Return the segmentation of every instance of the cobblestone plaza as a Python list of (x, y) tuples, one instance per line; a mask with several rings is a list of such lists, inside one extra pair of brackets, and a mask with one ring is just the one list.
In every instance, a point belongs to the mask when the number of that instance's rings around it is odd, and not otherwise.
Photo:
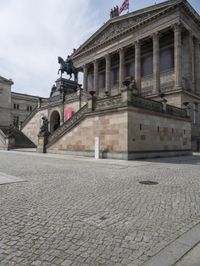
[[(146, 161), (128, 161), (98, 160), (58, 155), (40, 155), (35, 153), (11, 151), (13, 152), (0, 152), (0, 214), (0, 266), (7, 266), (40, 265), (44, 266), (51, 265), (103, 265), (107, 266), (116, 265), (141, 265), (150, 258), (200, 222), (200, 156), (159, 159), (154, 159)], [(158, 185), (142, 185), (139, 181), (156, 181)], [(14, 183), (8, 183), (11, 179)]]

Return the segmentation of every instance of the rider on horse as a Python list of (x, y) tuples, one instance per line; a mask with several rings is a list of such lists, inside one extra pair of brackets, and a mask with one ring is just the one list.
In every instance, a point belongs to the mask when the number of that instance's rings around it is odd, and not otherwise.
[(62, 76), (62, 75), (65, 71), (69, 76), (70, 74), (70, 80), (72, 76), (73, 73), (76, 81), (77, 80), (77, 76), (78, 72), (76, 68), (74, 67), (73, 62), (71, 58), (72, 57), (68, 55), (67, 59), (66, 60), (65, 62), (62, 57), (58, 57), (58, 62), (60, 65), (60, 69), (58, 71), (58, 75), (60, 71), (61, 73), (61, 78)]

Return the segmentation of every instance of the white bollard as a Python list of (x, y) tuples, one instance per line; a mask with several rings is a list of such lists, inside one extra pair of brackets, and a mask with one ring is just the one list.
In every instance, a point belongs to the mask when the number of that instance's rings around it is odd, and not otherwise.
[(95, 159), (99, 159), (100, 157), (100, 141), (99, 137), (95, 137)]

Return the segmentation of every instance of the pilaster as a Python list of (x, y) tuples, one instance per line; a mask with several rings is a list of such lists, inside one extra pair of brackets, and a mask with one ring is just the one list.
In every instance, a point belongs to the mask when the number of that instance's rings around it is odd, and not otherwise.
[(200, 40), (195, 39), (194, 45), (195, 51), (195, 93), (199, 95), (200, 95), (200, 73), (199, 75), (200, 71)]
[(195, 76), (194, 61), (195, 63), (194, 54), (194, 38), (192, 33), (190, 31), (189, 33), (189, 52), (190, 56), (191, 68), (191, 84), (192, 88), (191, 88), (194, 93), (195, 91)]
[(158, 34), (157, 32), (153, 34), (153, 71), (154, 87), (154, 93), (157, 94), (160, 92), (160, 59), (159, 42), (159, 32)]
[(83, 68), (83, 89), (86, 93), (88, 90), (88, 69), (87, 65), (84, 65)]
[(141, 46), (139, 41), (138, 40), (135, 44), (135, 76), (136, 84), (138, 91), (139, 95), (141, 95)]
[(94, 69), (94, 90), (96, 93), (97, 96), (98, 94), (98, 80), (99, 76), (98, 71), (98, 62), (96, 59), (93, 63)]
[(119, 89), (120, 91), (123, 85), (122, 84), (124, 80), (125, 74), (125, 53), (124, 48), (120, 48), (119, 51)]
[(105, 91), (109, 93), (110, 95), (111, 89), (111, 72), (110, 74), (111, 68), (111, 61), (110, 54), (108, 54), (105, 56), (106, 64), (106, 79), (105, 77), (106, 81), (106, 86)]
[(174, 25), (174, 52), (175, 70), (175, 87), (177, 88), (181, 88), (182, 86), (182, 55), (181, 38), (181, 27), (178, 23)]

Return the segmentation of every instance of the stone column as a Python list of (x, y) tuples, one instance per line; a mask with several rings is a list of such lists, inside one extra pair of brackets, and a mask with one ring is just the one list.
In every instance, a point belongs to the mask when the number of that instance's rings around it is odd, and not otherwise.
[(160, 59), (159, 42), (159, 35), (158, 33), (154, 33), (153, 36), (153, 71), (154, 87), (154, 92), (155, 94), (159, 94), (160, 90)]
[(123, 80), (124, 82), (125, 74), (125, 55), (124, 48), (121, 48), (119, 51), (119, 89), (120, 91), (123, 85), (122, 84)]
[(181, 26), (179, 24), (175, 24), (174, 27), (174, 52), (175, 70), (175, 87), (177, 88), (181, 88), (182, 86), (182, 55), (181, 38)]
[(97, 96), (98, 94), (98, 77), (99, 79), (98, 72), (98, 62), (96, 59), (93, 63), (94, 71), (94, 80), (93, 89), (96, 93)]
[(191, 32), (189, 32), (189, 50), (191, 66), (191, 81), (192, 91), (195, 91), (195, 73), (194, 64), (195, 60), (194, 55), (194, 41), (193, 36)]
[(135, 44), (135, 76), (136, 86), (138, 90), (138, 94), (141, 95), (141, 46), (138, 40)]
[(106, 86), (105, 91), (109, 93), (110, 95), (111, 89), (111, 69), (110, 71), (111, 65), (111, 59), (109, 54), (108, 53), (105, 57), (106, 63), (106, 79), (105, 77), (106, 81), (105, 79)]
[(83, 89), (86, 93), (88, 90), (88, 69), (87, 65), (84, 65), (83, 68)]

